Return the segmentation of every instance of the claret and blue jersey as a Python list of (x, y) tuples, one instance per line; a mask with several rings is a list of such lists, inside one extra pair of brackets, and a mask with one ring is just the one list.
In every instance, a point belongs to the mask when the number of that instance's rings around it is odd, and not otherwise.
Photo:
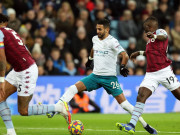
[[(170, 65), (171, 64), (171, 60), (168, 59), (166, 55), (168, 46), (168, 38), (164, 41), (156, 40), (152, 38), (148, 40), (146, 47), (146, 53), (147, 63), (147, 67), (146, 72), (154, 72), (162, 69)], [(157, 29), (153, 34), (160, 35), (164, 35), (168, 36), (165, 30), (161, 29)]]
[(2, 27), (1, 29), (0, 27), (0, 48), (4, 48), (5, 50), (6, 59), (11, 65), (14, 69), (16, 72), (22, 71), (26, 69), (31, 66), (34, 62), (33, 58), (31, 56), (27, 50), (21, 38), (15, 31), (11, 29), (6, 27)]

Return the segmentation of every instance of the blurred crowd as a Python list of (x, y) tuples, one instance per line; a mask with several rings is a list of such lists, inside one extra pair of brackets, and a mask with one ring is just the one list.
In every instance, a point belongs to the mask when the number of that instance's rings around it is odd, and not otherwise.
[[(180, 74), (180, 0), (0, 0), (0, 13), (8, 15), (10, 19), (8, 26), (18, 32), (19, 34), (30, 51), (38, 66), (39, 71), (39, 75), (87, 75), (91, 73), (93, 69), (86, 69), (85, 66), (89, 54), (92, 47), (92, 37), (97, 34), (95, 29), (97, 20), (105, 18), (109, 19), (111, 22), (111, 27), (110, 34), (119, 40), (120, 43), (127, 52), (129, 56), (134, 52), (140, 50), (145, 50), (147, 40), (148, 40), (143, 30), (142, 24), (145, 19), (152, 15), (158, 18), (159, 22), (159, 28), (165, 29), (168, 34), (169, 41), (168, 56), (173, 62), (172, 66), (175, 74)], [(138, 56), (135, 63), (129, 60), (128, 65), (130, 75), (144, 75), (146, 68), (146, 58), (143, 56)], [(119, 74), (118, 70), (119, 66), (117, 68), (118, 75)], [(120, 63), (121, 58), (119, 58)]]

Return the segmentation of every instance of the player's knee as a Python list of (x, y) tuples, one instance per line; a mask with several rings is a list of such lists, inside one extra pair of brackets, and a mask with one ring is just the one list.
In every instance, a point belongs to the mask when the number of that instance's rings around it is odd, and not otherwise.
[(28, 116), (28, 110), (20, 109), (18, 109), (18, 111), (20, 114), (20, 115), (24, 116)]
[(145, 102), (147, 98), (145, 94), (143, 93), (138, 93), (137, 100), (137, 102), (143, 102), (144, 103)]
[(145, 97), (145, 94), (143, 93), (138, 93), (138, 97), (141, 99)]
[(147, 99), (152, 93), (152, 92), (148, 90), (147, 92), (147, 89), (145, 89), (141, 87), (139, 90), (137, 98), (137, 102), (140, 102), (145, 103), (145, 102)]

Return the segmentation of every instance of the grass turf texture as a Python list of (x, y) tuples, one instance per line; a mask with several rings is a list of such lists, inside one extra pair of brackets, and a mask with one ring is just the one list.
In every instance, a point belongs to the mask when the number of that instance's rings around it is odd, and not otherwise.
[[(68, 130), (68, 126), (65, 121), (63, 117), (59, 115), (58, 115), (49, 120), (46, 116), (32, 116), (28, 117), (18, 116), (12, 116), (12, 118), (17, 134), (18, 135), (67, 135), (69, 134)], [(130, 115), (126, 114), (75, 114), (77, 115), (72, 115), (72, 119), (75, 120), (80, 120), (83, 122), (85, 130), (84, 129), (83, 135), (128, 135), (128, 134), (118, 130), (115, 126), (116, 122), (126, 123), (130, 120)], [(180, 135), (180, 113), (171, 113), (167, 114), (143, 114), (143, 118), (151, 125), (157, 129), (159, 132), (160, 130), (159, 135)], [(135, 135), (148, 135), (148, 134), (144, 129), (140, 123), (138, 123), (136, 129), (136, 131)], [(2, 120), (1, 118), (0, 123), (0, 135), (4, 135), (6, 134), (6, 130)]]

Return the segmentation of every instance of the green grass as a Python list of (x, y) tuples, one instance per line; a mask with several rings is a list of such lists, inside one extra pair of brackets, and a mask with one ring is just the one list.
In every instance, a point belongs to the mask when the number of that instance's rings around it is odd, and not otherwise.
[[(12, 116), (12, 118), (15, 128), (17, 132), (17, 135), (68, 135), (69, 133), (67, 129), (68, 126), (65, 121), (64, 118), (58, 115), (51, 119), (46, 118), (46, 116), (32, 116), (28, 117), (18, 116)], [(85, 129), (83, 133), (83, 135), (126, 135), (126, 133), (120, 131), (115, 127), (116, 122), (120, 122), (125, 123), (129, 121), (130, 117), (130, 115), (126, 114), (76, 114), (71, 117), (75, 120), (80, 120), (83, 122)], [(147, 122), (158, 130), (160, 135), (180, 135), (180, 113), (171, 113), (167, 114), (144, 114), (143, 117)], [(138, 123), (136, 128), (136, 132), (135, 135), (147, 135), (149, 134), (145, 131), (140, 123)], [(2, 120), (0, 120), (0, 135), (2, 135), (6, 134), (6, 130)]]

